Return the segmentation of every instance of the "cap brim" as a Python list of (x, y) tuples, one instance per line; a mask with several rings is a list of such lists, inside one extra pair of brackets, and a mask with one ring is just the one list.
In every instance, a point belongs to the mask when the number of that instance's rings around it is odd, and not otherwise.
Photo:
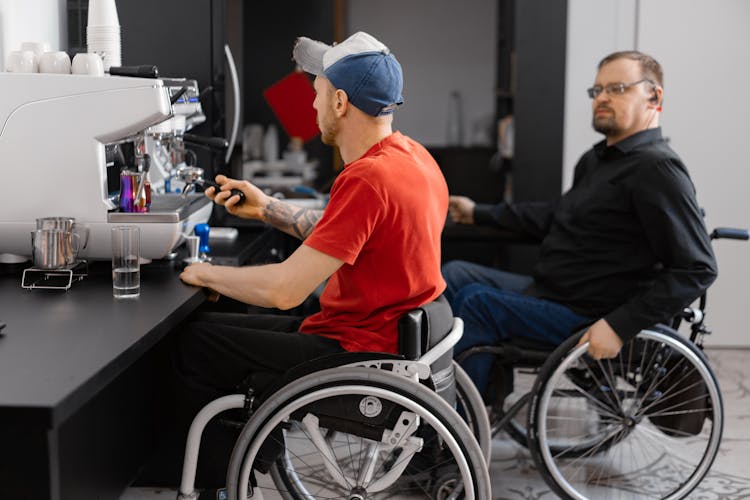
[(310, 39), (306, 37), (299, 37), (296, 42), (293, 51), (293, 58), (298, 65), (306, 72), (310, 73), (317, 76), (324, 74), (323, 59), (324, 53), (332, 47), (321, 42)]

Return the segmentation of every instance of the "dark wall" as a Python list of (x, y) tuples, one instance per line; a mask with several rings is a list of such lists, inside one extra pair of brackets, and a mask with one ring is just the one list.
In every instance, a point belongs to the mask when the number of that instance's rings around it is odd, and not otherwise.
[[(172, 77), (186, 77), (198, 79), (203, 88), (211, 84), (211, 69), (214, 64), (212, 50), (212, 2), (204, 0), (118, 0), (117, 5), (122, 34), (122, 65), (157, 64), (161, 75)], [(152, 15), (143, 15), (150, 10)], [(216, 62), (223, 65), (223, 59)]]
[(566, 42), (567, 0), (521, 0), (515, 2), (515, 22), (517, 78), (514, 105), (515, 112), (514, 199), (520, 201), (546, 200), (559, 198), (562, 186), (564, 107)]

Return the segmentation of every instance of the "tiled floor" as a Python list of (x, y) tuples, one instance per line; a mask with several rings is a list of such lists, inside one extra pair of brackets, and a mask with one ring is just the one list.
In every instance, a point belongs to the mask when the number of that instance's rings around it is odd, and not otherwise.
[[(725, 423), (721, 446), (717, 457), (706, 478), (689, 497), (704, 500), (723, 500), (750, 499), (750, 394), (750, 350), (738, 350), (720, 349), (706, 352), (719, 381), (724, 403)], [(493, 441), (493, 458), (490, 471), (493, 482), (493, 496), (497, 499), (518, 499), (531, 500), (556, 498), (540, 477), (527, 450), (507, 438)]]
[[(711, 470), (703, 482), (689, 497), (702, 500), (729, 500), (750, 499), (750, 350), (734, 349), (717, 349), (706, 351), (712, 366), (718, 377), (723, 396), (725, 412), (725, 424), (721, 447), (717, 458)], [(536, 470), (527, 450), (502, 434), (493, 441), (493, 457), (490, 473), (493, 484), (494, 499), (523, 500), (550, 500), (556, 497), (548, 488)], [(175, 498), (175, 490), (160, 490), (131, 488), (126, 490), (120, 500), (162, 500)]]

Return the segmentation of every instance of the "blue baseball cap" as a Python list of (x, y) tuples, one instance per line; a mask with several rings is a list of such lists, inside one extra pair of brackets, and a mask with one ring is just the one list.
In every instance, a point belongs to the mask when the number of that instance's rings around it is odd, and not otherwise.
[(364, 32), (357, 32), (342, 42), (332, 46), (304, 37), (298, 37), (293, 50), (293, 59), (306, 72), (327, 78), (335, 88), (345, 91), (350, 102), (359, 109), (372, 116), (390, 115), (404, 100), (401, 94), (403, 86), (403, 76), (400, 64), (386, 46), (370, 35)]

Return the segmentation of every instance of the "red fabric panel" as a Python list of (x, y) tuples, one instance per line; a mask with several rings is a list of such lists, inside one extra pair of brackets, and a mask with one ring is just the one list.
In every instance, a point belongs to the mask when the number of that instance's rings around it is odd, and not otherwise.
[(315, 95), (314, 89), (306, 74), (301, 72), (293, 72), (264, 90), (263, 95), (289, 137), (300, 137), (305, 142), (319, 135), (319, 130), (316, 120), (316, 112), (313, 106)]

